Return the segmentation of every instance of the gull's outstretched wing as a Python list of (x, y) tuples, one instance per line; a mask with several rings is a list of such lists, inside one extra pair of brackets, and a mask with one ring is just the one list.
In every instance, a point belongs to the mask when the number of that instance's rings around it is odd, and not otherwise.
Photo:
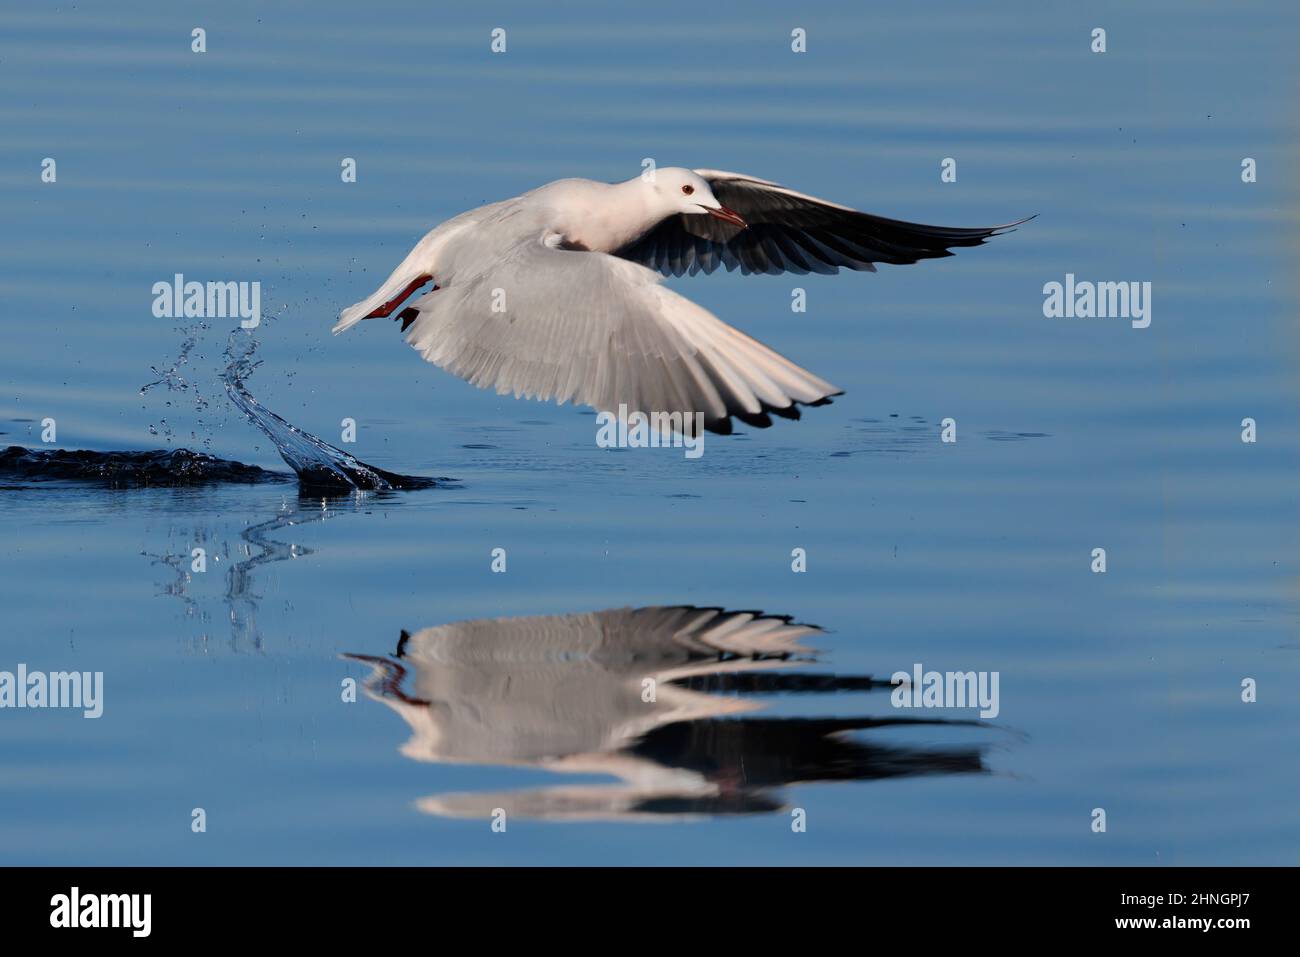
[(740, 214), (749, 225), (744, 229), (708, 216), (674, 215), (637, 240), (616, 251), (617, 255), (669, 275), (711, 273), (721, 266), (744, 273), (836, 273), (840, 268), (875, 271), (875, 263), (910, 264), (922, 259), (950, 256), (953, 248), (974, 246), (1027, 220), (993, 227), (964, 228), (924, 225), (875, 216), (791, 190), (774, 183), (735, 173), (703, 169), (694, 171), (709, 182), (718, 202)]
[(464, 257), (445, 285), (413, 303), (406, 339), (425, 359), (478, 386), (521, 397), (579, 403), (615, 413), (624, 405), (629, 413), (701, 413), (707, 430), (730, 432), (732, 415), (758, 428), (772, 424), (768, 413), (797, 419), (797, 403), (819, 405), (840, 391), (660, 284), (660, 276), (643, 267), (606, 254), (560, 249), (561, 237), (553, 234), (515, 241), (486, 255)]

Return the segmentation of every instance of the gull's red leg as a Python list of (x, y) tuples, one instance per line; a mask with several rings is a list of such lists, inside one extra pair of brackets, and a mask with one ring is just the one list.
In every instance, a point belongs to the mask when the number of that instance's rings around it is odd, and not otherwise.
[[(408, 328), (419, 316), (419, 310), (413, 307), (408, 307), (401, 312), (396, 318), (401, 320), (401, 324), (400, 331), (405, 332)], [(435, 284), (430, 292), (438, 290), (439, 287)]]
[(387, 317), (413, 293), (432, 279), (432, 275), (424, 274), (411, 281), (399, 294), (371, 312), (364, 319)]

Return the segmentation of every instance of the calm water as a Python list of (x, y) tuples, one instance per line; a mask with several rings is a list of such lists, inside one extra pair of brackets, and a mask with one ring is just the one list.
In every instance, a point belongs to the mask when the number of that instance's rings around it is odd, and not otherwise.
[[(775, 3), (734, 19), (696, 5), (441, 10), (415, 24), (372, 6), (230, 4), (198, 16), (161, 3), (0, 12), (0, 304), (0, 445), (41, 446), (41, 420), (54, 417), (61, 449), (194, 449), (284, 472), (273, 446), (229, 405), (220, 378), (235, 321), (155, 319), (150, 286), (173, 277), (262, 281), (264, 313), (250, 389), (270, 409), (338, 446), (343, 418), (359, 425), (351, 453), (388, 471), (455, 478), (449, 487), (320, 499), (283, 482), (151, 490), (8, 479), (0, 496), (0, 669), (103, 671), (105, 713), (0, 710), (0, 860), (9, 863), (1296, 863), (1300, 844), (1300, 529), (1295, 58), (1300, 14), (1279, 4), (999, 5), (949, 3), (912, 13), (832, 6), (798, 15)], [(695, 462), (672, 450), (599, 450), (591, 412), (495, 397), (421, 362), (385, 322), (330, 337), (336, 311), (367, 294), (429, 226), (459, 211), (568, 175), (625, 180), (643, 159), (745, 171), (888, 216), (963, 226), (1040, 216), (1013, 234), (950, 259), (839, 277), (700, 277), (671, 284), (847, 393), (796, 421), (709, 440)], [(425, 630), (467, 621), (684, 605), (790, 616), (805, 652), (682, 657), (656, 625), (596, 654), (575, 618)], [(1000, 673), (1000, 715), (892, 709), (889, 675), (924, 667)], [(1042, 286), (1065, 278), (1153, 283), (1152, 321), (1044, 319)], [(637, 710), (641, 675), (665, 676), (654, 708)], [(1088, 51), (1094, 26), (1108, 29), (1108, 53)], [(495, 26), (507, 28), (507, 53), (487, 50)], [(958, 182), (940, 183), (942, 158), (958, 160)], [(808, 53), (789, 52), (795, 26), (808, 30)], [(1241, 158), (1257, 160), (1259, 182), (1241, 183)], [(193, 27), (207, 29), (207, 54), (189, 51)], [(943, 418), (957, 420), (957, 444), (938, 441)], [(792, 288), (807, 289), (807, 313), (789, 311)], [(357, 159), (358, 182), (340, 182), (342, 158)], [(57, 159), (57, 183), (40, 182), (42, 158)], [(1240, 441), (1243, 417), (1258, 422), (1258, 443)], [(1105, 575), (1089, 571), (1095, 547), (1108, 550)], [(207, 833), (191, 833), (191, 809), (206, 810)], [(208, 552), (207, 572), (189, 571), (194, 547)], [(506, 808), (507, 832), (493, 833), (488, 814)], [(792, 549), (806, 549), (807, 572), (791, 573)], [(1246, 677), (1258, 682), (1258, 702), (1240, 701)]]

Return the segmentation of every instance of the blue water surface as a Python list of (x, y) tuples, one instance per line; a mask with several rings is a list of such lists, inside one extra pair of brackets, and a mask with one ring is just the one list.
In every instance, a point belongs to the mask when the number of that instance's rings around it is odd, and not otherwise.
[[(654, 4), (151, 3), (20, 5), (0, 9), (0, 445), (42, 446), (42, 420), (53, 417), (60, 449), (189, 448), (286, 472), (272, 445), (229, 406), (219, 377), (232, 336), (255, 337), (260, 364), (247, 385), (267, 407), (337, 446), (352, 418), (357, 458), (396, 472), (453, 477), (455, 485), (407, 493), (300, 496), (293, 482), (149, 490), (7, 480), (0, 492), (0, 669), (103, 671), (105, 713), (0, 709), (0, 862), (20, 864), (1297, 864), (1300, 845), (1300, 484), (1296, 58), (1300, 11), (1283, 3), (932, 3), (917, 8), (747, 3), (743, 14), (671, 0)], [(497, 397), (422, 362), (385, 321), (330, 336), (339, 309), (366, 296), (428, 228), (459, 212), (565, 176), (627, 180), (643, 161), (746, 172), (885, 216), (958, 226), (1036, 220), (954, 258), (838, 276), (695, 276), (668, 284), (846, 392), (797, 421), (708, 438), (699, 460), (675, 450), (597, 448), (592, 411)], [(427, 662), (401, 679), (410, 707), (358, 655), (395, 662), (401, 633), (462, 621), (662, 605), (757, 610), (817, 626), (811, 653), (772, 669), (751, 660), (689, 680), (689, 712), (561, 740), (610, 676), (564, 683), (583, 656), (498, 645), (489, 669)], [(942, 713), (970, 724), (869, 725), (899, 717), (880, 682), (915, 665), (1000, 674), (1000, 714)], [(251, 333), (229, 319), (155, 318), (151, 286), (174, 277), (261, 282), (264, 319)], [(1152, 283), (1152, 321), (1044, 318), (1043, 284), (1077, 279)], [(713, 797), (604, 803), (604, 813), (563, 813), (581, 791), (623, 786)], [(543, 720), (475, 704), (526, 692), (541, 702), (557, 682)], [(482, 726), (452, 741), (450, 712)], [(807, 53), (791, 52), (793, 29), (806, 29)], [(206, 549), (207, 572), (191, 571), (192, 549)]]

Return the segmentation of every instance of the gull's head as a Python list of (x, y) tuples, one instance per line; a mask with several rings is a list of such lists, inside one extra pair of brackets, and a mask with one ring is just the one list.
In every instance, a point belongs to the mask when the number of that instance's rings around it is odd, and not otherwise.
[(647, 189), (653, 193), (656, 203), (664, 210), (665, 214), (708, 215), (744, 229), (748, 225), (739, 214), (720, 203), (715, 196), (708, 181), (691, 170), (683, 168), (660, 168), (655, 171), (652, 179), (643, 180)]

